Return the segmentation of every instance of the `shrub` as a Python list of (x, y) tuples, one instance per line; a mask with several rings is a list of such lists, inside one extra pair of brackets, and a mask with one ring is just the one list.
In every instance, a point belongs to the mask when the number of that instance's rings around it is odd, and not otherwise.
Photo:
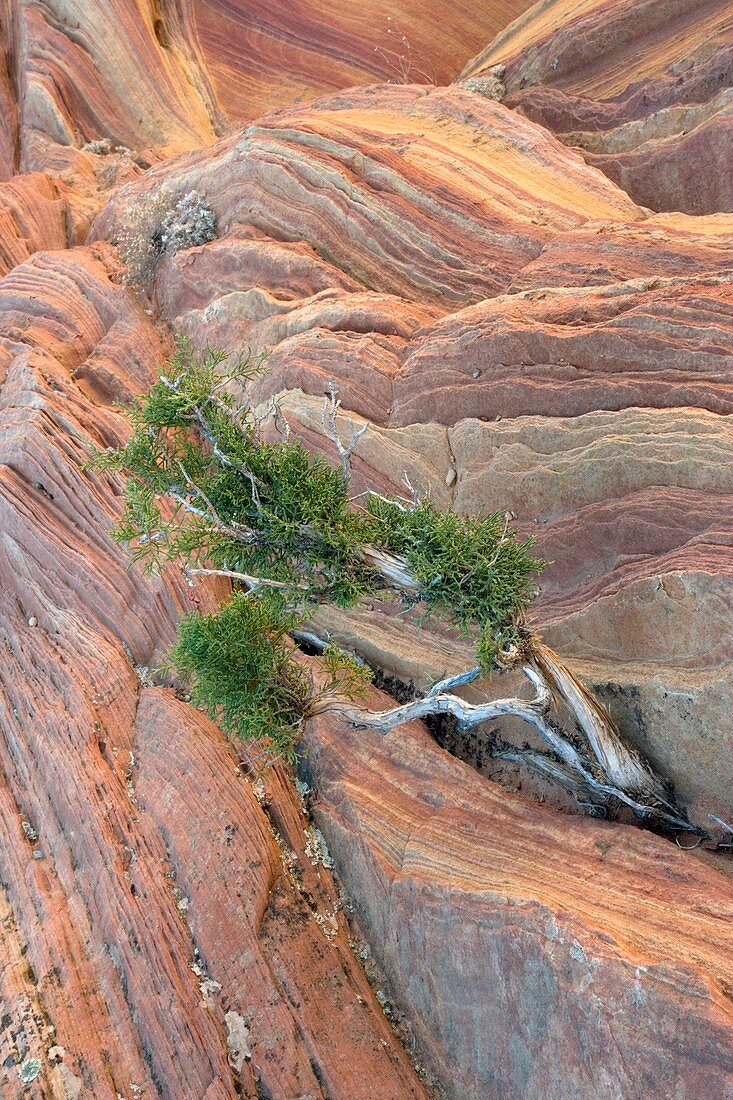
[[(125, 448), (97, 455), (97, 465), (128, 474), (125, 512), (114, 534), (148, 570), (166, 560), (179, 563), (190, 573), (219, 570), (252, 590), (231, 603), (215, 618), (185, 620), (174, 654), (174, 666), (192, 681), (194, 698), (247, 738), (276, 727), (275, 716), (292, 733), (306, 709), (301, 677), (282, 641), (314, 604), (325, 601), (348, 607), (362, 596), (396, 589), (405, 605), (423, 601), (426, 608), (454, 620), (459, 628), (480, 633), (479, 664), (485, 672), (497, 667), (503, 655), (522, 648), (521, 616), (534, 592), (534, 577), (542, 564), (531, 555), (531, 539), (518, 539), (501, 513), (473, 520), (441, 512), (428, 500), (411, 507), (372, 494), (359, 503), (350, 498), (348, 476), (288, 434), (274, 441), (263, 436), (263, 425), (249, 404), (234, 396), (265, 368), (261, 358), (243, 357), (220, 377), (224, 356), (211, 351), (198, 359), (188, 344), (181, 343), (169, 369), (131, 409), (133, 432)], [(329, 651), (325, 660), (330, 679), (326, 691), (354, 694), (364, 680), (352, 658)], [(272, 710), (255, 686), (259, 679), (272, 685)]]
[[(625, 742), (602, 706), (552, 651), (526, 627), (525, 614), (535, 592), (535, 576), (544, 564), (531, 554), (531, 540), (518, 537), (503, 513), (468, 519), (439, 509), (428, 500), (349, 496), (349, 461), (363, 428), (345, 446), (335, 426), (339, 404), (333, 391), (324, 403), (323, 425), (340, 458), (340, 469), (306, 450), (275, 411), (275, 423), (284, 428), (279, 439), (270, 439), (246, 395), (247, 384), (265, 369), (262, 358), (244, 356), (224, 370), (225, 355), (210, 351), (200, 358), (183, 342), (163, 375), (131, 409), (132, 435), (124, 447), (96, 455), (96, 465), (128, 475), (125, 511), (115, 534), (148, 569), (166, 560), (179, 563), (189, 577), (214, 572), (231, 578), (239, 589), (217, 614), (184, 618), (172, 657), (173, 666), (190, 684), (192, 698), (228, 729), (248, 739), (263, 739), (278, 752), (290, 758), (301, 723), (309, 715), (334, 708), (355, 724), (386, 733), (409, 719), (451, 713), (465, 728), (510, 714), (534, 725), (550, 752), (509, 749), (502, 754), (524, 762), (567, 787), (590, 806), (602, 805), (609, 797), (623, 801), (645, 819), (653, 818), (677, 829), (692, 828), (674, 804), (667, 789), (638, 751)], [(369, 676), (356, 657), (329, 646), (323, 654), (320, 690), (294, 656), (293, 639), (312, 606), (326, 601), (344, 606), (387, 589), (407, 607), (418, 602), (476, 640), (476, 666), (437, 684), (422, 698), (376, 715), (352, 704), (362, 696)], [(471, 705), (451, 692), (453, 688), (520, 662), (536, 693), (533, 699), (511, 698)], [(565, 733), (554, 716), (559, 702), (570, 714), (572, 733)], [(170, 230), (161, 247), (176, 247), (189, 234)], [(194, 233), (209, 232), (193, 213), (188, 224)], [(190, 210), (188, 198), (172, 210)]]
[(127, 269), (125, 280), (128, 284), (145, 284), (153, 278), (157, 264), (164, 255), (171, 255), (188, 248), (204, 244), (216, 237), (216, 219), (213, 211), (199, 192), (194, 190), (178, 195), (164, 187), (148, 194), (134, 197), (127, 205), (123, 221), (116, 234), (115, 242)]
[(292, 660), (292, 646), (287, 644), (288, 632), (296, 625), (297, 617), (272, 592), (260, 599), (239, 590), (217, 615), (191, 614), (182, 620), (177, 641), (171, 653), (171, 663), (190, 690), (192, 702), (206, 710), (228, 732), (237, 734), (246, 740), (267, 738), (275, 748), (289, 755), (299, 723), (306, 711), (312, 688), (307, 671)]

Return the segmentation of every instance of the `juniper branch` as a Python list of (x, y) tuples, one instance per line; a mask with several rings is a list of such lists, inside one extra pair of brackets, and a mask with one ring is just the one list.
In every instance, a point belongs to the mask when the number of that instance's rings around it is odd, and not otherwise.
[(368, 429), (368, 422), (364, 423), (359, 430), (355, 428), (353, 420), (349, 419), (349, 424), (353, 434), (349, 442), (345, 447), (340, 437), (336, 422), (336, 416), (341, 404), (333, 383), (330, 382), (324, 400), (321, 419), (324, 433), (335, 445), (339, 456), (344, 484), (348, 484), (350, 473), (350, 460), (360, 439)]

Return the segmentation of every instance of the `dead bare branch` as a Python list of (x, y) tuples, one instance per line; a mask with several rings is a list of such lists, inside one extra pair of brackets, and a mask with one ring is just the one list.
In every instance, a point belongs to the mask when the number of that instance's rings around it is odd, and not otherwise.
[(467, 685), (472, 683), (482, 675), (482, 669), (478, 666), (456, 675), (442, 679), (431, 686), (424, 698), (429, 699), (445, 692), (448, 692), (457, 687)]
[[(528, 752), (521, 754), (523, 761), (532, 764), (576, 791), (583, 789), (595, 796), (613, 797), (627, 805), (643, 818), (653, 818), (680, 831), (706, 835), (703, 831), (692, 825), (667, 801), (656, 794), (657, 779), (649, 772), (653, 782), (635, 797), (619, 785), (593, 774), (592, 766), (549, 716), (554, 701), (553, 692), (539, 668), (526, 664), (522, 670), (535, 688), (535, 698), (527, 700), (517, 697), (472, 704), (443, 690), (383, 712), (374, 713), (354, 707), (343, 700), (324, 700), (321, 706), (316, 704), (313, 714), (336, 710), (355, 726), (386, 735), (407, 722), (425, 717), (449, 714), (455, 718), (462, 729), (472, 728), (486, 721), (507, 717), (515, 717), (532, 725), (555, 755), (556, 761), (545, 754)], [(456, 678), (468, 683), (475, 669)]]
[(251, 591), (261, 587), (267, 587), (288, 590), (294, 589), (307, 591), (310, 586), (300, 583), (289, 583), (253, 576), (240, 572), (227, 569), (195, 567), (185, 566), (182, 571), (188, 579), (196, 575), (220, 576), (240, 582), (248, 586)]
[(290, 636), (297, 645), (305, 645), (311, 647), (320, 653), (327, 649), (331, 643), (328, 639), (321, 636), (312, 631), (296, 629), (290, 632)]
[(367, 545), (361, 548), (361, 557), (384, 578), (390, 586), (415, 595), (421, 591), (422, 585), (409, 570), (405, 562), (400, 558), (376, 547)]
[(345, 446), (340, 437), (336, 422), (336, 416), (341, 405), (333, 382), (329, 382), (324, 400), (321, 419), (324, 433), (335, 445), (340, 460), (342, 473), (345, 483), (349, 481), (350, 469), (350, 461), (360, 438), (364, 435), (369, 425), (366, 421), (360, 428), (356, 428), (353, 419), (349, 418), (349, 426), (352, 433), (349, 443)]
[(567, 766), (548, 754), (535, 751), (528, 748), (504, 748), (492, 754), (496, 758), (505, 759), (529, 766), (543, 773), (571, 791), (577, 796), (588, 796), (588, 786), (584, 779)]
[(532, 647), (534, 661), (557, 696), (567, 705), (586, 739), (591, 753), (607, 782), (631, 795), (643, 795), (645, 800), (654, 801), (667, 805), (665, 787), (635, 749), (625, 743), (605, 709), (590, 693), (550, 649), (536, 641)]
[(587, 770), (578, 752), (557, 728), (545, 718), (552, 702), (552, 695), (543, 678), (531, 666), (525, 666), (523, 670), (535, 689), (535, 697), (532, 701), (518, 698), (501, 699), (479, 704), (471, 704), (452, 694), (444, 692), (420, 699), (376, 714), (357, 709), (344, 709), (345, 715), (353, 724), (385, 735), (406, 722), (434, 715), (449, 714), (456, 718), (462, 728), (467, 729), (489, 720), (512, 715), (532, 724), (555, 753), (578, 773), (585, 776)]
[(708, 813), (708, 817), (723, 828), (724, 830), (733, 835), (733, 827), (732, 827), (722, 819), (713, 814)]

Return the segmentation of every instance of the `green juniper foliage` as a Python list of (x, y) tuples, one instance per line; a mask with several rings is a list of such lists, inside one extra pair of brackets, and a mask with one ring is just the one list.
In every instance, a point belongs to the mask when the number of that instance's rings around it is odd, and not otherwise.
[[(501, 654), (522, 646), (522, 615), (534, 593), (534, 577), (543, 564), (531, 555), (531, 541), (518, 539), (501, 513), (474, 520), (438, 510), (429, 500), (410, 507), (369, 494), (364, 505), (350, 499), (348, 479), (321, 456), (311, 454), (287, 432), (265, 434), (265, 427), (280, 422), (277, 410), (260, 420), (246, 397), (247, 384), (265, 370), (263, 357), (244, 356), (224, 369), (225, 354), (211, 351), (199, 356), (183, 341), (164, 374), (131, 409), (132, 435), (124, 448), (95, 454), (95, 466), (127, 474), (124, 516), (113, 534), (148, 571), (169, 560), (187, 567), (226, 570), (242, 575), (251, 592), (240, 592), (214, 616), (190, 616), (183, 621), (171, 663), (191, 683), (192, 699), (245, 738), (267, 736), (286, 748), (309, 708), (312, 685), (292, 656), (287, 636), (314, 603), (329, 602), (348, 607), (365, 594), (378, 595), (387, 585), (379, 566), (380, 553), (397, 558), (416, 583), (401, 598), (452, 619), (459, 630), (477, 635), (477, 660), (486, 672), (495, 667)], [(340, 650), (330, 649), (322, 657), (327, 675), (326, 692), (356, 697), (365, 686), (364, 667)]]
[(352, 700), (365, 699), (369, 685), (372, 681), (372, 670), (353, 655), (334, 645), (329, 645), (321, 655), (322, 666), (327, 678), (321, 692), (321, 696), (338, 695)]
[(521, 646), (521, 632), (517, 620), (534, 595), (535, 576), (544, 564), (529, 555), (530, 540), (519, 541), (509, 530), (505, 513), (495, 513), (480, 519), (459, 517), (455, 512), (441, 512), (427, 499), (409, 510), (372, 496), (367, 507), (376, 521), (373, 540), (406, 561), (412, 573), (421, 583), (421, 596), (429, 606), (455, 619), (462, 630), (468, 634), (475, 623), (481, 631), (477, 649), (477, 661), (486, 672), (493, 668), (501, 652)]
[(240, 590), (215, 615), (190, 614), (182, 620), (177, 641), (171, 652), (171, 664), (189, 688), (192, 702), (214, 717), (225, 730), (247, 739), (267, 738), (278, 749), (288, 755), (300, 720), (306, 712), (313, 688), (306, 669), (293, 661), (287, 633), (296, 626), (297, 616), (287, 609), (281, 596), (267, 592), (261, 599)]
[[(361, 521), (350, 505), (341, 474), (319, 456), (311, 456), (297, 439), (265, 440), (261, 423), (247, 403), (238, 406), (230, 391), (223, 390), (216, 370), (227, 356), (212, 351), (198, 359), (186, 343), (181, 343), (168, 371), (130, 410), (133, 433), (125, 448), (96, 455), (96, 465), (129, 474), (124, 517), (114, 532), (117, 539), (130, 544), (133, 557), (151, 571), (164, 559), (186, 563), (201, 562), (286, 583), (309, 583), (313, 598), (327, 598), (347, 606), (366, 589), (366, 570), (358, 555)], [(226, 371), (227, 383), (241, 386), (263, 372), (263, 358), (245, 357)]]

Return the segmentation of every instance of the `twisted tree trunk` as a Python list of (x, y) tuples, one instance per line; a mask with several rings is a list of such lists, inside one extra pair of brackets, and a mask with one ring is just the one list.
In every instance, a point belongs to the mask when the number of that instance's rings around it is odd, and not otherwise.
[[(336, 710), (354, 725), (385, 735), (411, 720), (451, 714), (465, 730), (489, 721), (511, 716), (532, 725), (551, 752), (545, 753), (526, 750), (503, 751), (500, 755), (523, 763), (540, 771), (580, 796), (618, 799), (643, 819), (652, 819), (671, 828), (704, 835), (704, 831), (693, 826), (670, 798), (666, 785), (636, 748), (625, 740), (602, 705), (549, 647), (534, 636), (529, 638), (522, 668), (534, 689), (534, 698), (508, 697), (472, 705), (449, 690), (477, 680), (481, 670), (475, 668), (436, 684), (424, 697), (376, 714), (340, 699), (326, 698), (314, 702), (313, 713)], [(582, 748), (576, 746), (555, 717), (562, 705), (584, 741)]]

